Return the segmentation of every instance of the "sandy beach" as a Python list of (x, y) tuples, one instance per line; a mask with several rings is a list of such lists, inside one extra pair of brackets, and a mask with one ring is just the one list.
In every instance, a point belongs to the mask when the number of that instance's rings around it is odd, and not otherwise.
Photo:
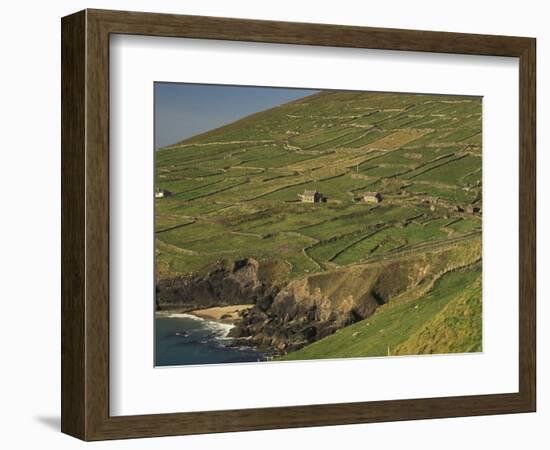
[(249, 309), (255, 305), (249, 304), (244, 304), (242, 305), (234, 305), (219, 307), (215, 307), (209, 308), (190, 311), (188, 313), (204, 319), (213, 320), (222, 322), (227, 323), (232, 323), (236, 321), (239, 317), (239, 312), (245, 310)]

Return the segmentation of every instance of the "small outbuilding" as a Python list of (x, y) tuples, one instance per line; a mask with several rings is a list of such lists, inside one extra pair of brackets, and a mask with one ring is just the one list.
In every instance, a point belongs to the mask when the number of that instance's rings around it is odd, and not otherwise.
[(378, 203), (382, 201), (382, 197), (380, 193), (378, 192), (364, 192), (362, 195), (362, 200), (363, 202), (374, 203)]
[(172, 193), (166, 189), (158, 188), (156, 188), (155, 193), (155, 198), (162, 198), (167, 197), (172, 195)]
[(302, 202), (303, 203), (319, 203), (324, 201), (325, 199), (323, 195), (316, 190), (305, 190), (303, 194), (298, 195)]

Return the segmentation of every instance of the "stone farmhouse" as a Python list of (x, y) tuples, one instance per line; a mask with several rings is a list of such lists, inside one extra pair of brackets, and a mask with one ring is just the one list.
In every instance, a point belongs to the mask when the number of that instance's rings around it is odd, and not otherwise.
[(158, 188), (156, 188), (155, 193), (155, 198), (162, 198), (167, 197), (172, 195), (172, 193), (166, 189)]
[(362, 195), (362, 201), (365, 202), (373, 203), (377, 203), (381, 202), (382, 198), (379, 192), (364, 192)]
[(298, 196), (301, 200), (302, 203), (320, 203), (326, 200), (324, 196), (316, 190), (305, 190), (303, 194), (299, 194)]

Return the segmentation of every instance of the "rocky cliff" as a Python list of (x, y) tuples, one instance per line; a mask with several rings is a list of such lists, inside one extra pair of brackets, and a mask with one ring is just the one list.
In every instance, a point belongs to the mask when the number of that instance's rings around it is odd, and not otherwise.
[(388, 260), (347, 267), (310, 275), (290, 282), (284, 286), (274, 285), (273, 280), (259, 262), (251, 258), (236, 261), (232, 263), (219, 263), (203, 276), (192, 278), (177, 278), (159, 281), (157, 285), (157, 306), (163, 310), (178, 310), (183, 311), (236, 304), (255, 304), (252, 308), (244, 312), (230, 333), (238, 346), (244, 342), (272, 353), (288, 353), (333, 333), (339, 329), (371, 316), (379, 307), (405, 294), (429, 285), (443, 273), (472, 263), (481, 257), (481, 239), (474, 239), (467, 242), (443, 246)]
[(184, 311), (237, 304), (253, 304), (272, 301), (278, 290), (263, 278), (259, 263), (255, 259), (250, 258), (229, 262), (219, 262), (209, 271), (204, 275), (192, 278), (182, 277), (167, 279), (157, 281), (156, 290), (156, 304), (158, 310), (175, 310)]
[(431, 285), (436, 278), (450, 270), (472, 263), (480, 257), (481, 247), (480, 241), (474, 240), (472, 245), (454, 245), (411, 255), (389, 261), (381, 261), (369, 264), (353, 266), (311, 275), (291, 282), (272, 298), (265, 298), (249, 311), (245, 312), (241, 320), (230, 333), (232, 337), (241, 338), (261, 348), (270, 349), (278, 353), (288, 353), (333, 333), (339, 329), (371, 316), (378, 308), (395, 298), (414, 289)]

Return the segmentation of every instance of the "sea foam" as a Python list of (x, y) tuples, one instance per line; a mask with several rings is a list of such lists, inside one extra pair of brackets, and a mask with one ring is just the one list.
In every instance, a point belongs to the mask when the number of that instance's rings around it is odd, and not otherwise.
[(209, 329), (214, 333), (215, 333), (217, 338), (221, 339), (226, 338), (229, 332), (234, 326), (233, 324), (225, 323), (220, 322), (199, 317), (192, 314), (184, 313), (169, 313), (163, 316), (170, 318), (180, 318), (189, 319), (201, 322), (205, 327)]

